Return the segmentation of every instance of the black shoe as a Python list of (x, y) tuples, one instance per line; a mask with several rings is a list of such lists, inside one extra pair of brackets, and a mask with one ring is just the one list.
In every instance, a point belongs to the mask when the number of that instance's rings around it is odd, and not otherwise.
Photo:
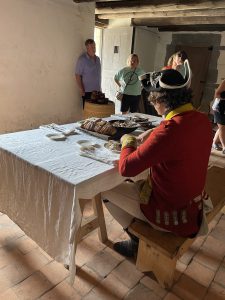
[(212, 146), (212, 148), (218, 151), (222, 151), (222, 147), (217, 143), (213, 143)]
[(131, 239), (129, 240), (118, 242), (113, 245), (113, 249), (122, 255), (128, 257), (134, 257), (136, 254), (138, 250), (138, 242), (133, 240), (134, 239)]
[(124, 229), (124, 230), (128, 235), (131, 239), (132, 240), (138, 243), (139, 241), (138, 237), (137, 237), (128, 231), (128, 228)]

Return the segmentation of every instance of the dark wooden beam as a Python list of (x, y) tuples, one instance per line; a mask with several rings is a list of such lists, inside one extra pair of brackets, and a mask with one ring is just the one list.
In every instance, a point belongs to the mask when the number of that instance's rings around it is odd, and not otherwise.
[(97, 17), (99, 16), (95, 16), (95, 26), (101, 28), (106, 28), (108, 26), (109, 22), (108, 20), (101, 20)]
[(191, 10), (165, 11), (145, 12), (138, 12), (128, 13), (108, 14), (102, 14), (98, 15), (99, 20), (100, 19), (107, 19), (128, 18), (156, 18), (177, 17), (213, 17), (211, 16), (218, 17), (225, 16), (225, 8), (221, 8), (223, 9), (194, 9), (196, 10), (190, 9)]
[(100, 2), (96, 2), (96, 14), (104, 14), (123, 13), (144, 12), (167, 11), (195, 9), (214, 9), (225, 8), (225, 0), (216, 0), (212, 1), (204, 0), (169, 0), (171, 1), (166, 0), (136, 1), (129, 0), (131, 1), (116, 1)]
[(132, 19), (132, 25), (137, 26), (146, 26), (157, 27), (173, 25), (202, 25), (208, 25), (219, 24), (224, 25), (225, 23), (225, 16), (221, 17), (181, 17), (173, 18), (175, 17), (163, 18), (145, 18), (137, 19), (139, 18)]
[(73, 0), (73, 2), (78, 3), (91, 2), (95, 2), (95, 0)]
[(220, 31), (225, 31), (225, 25), (218, 24), (216, 25), (182, 25), (164, 26), (158, 27), (158, 30), (161, 32), (173, 32), (190, 31), (198, 32), (201, 31), (210, 31), (214, 32), (217, 31), (222, 32)]
[(96, 0), (98, 1), (92, 0), (74, 0), (72, 1), (76, 3), (91, 2), (118, 2), (121, 0)]
[(91, 2), (112, 2), (113, 1), (114, 2), (118, 2), (122, 0), (96, 0), (98, 1), (92, 0), (74, 0), (72, 1), (76, 3)]

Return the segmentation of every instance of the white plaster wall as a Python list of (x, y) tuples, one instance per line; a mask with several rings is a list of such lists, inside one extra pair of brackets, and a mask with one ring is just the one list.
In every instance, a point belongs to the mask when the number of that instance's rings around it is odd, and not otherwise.
[(99, 56), (99, 57), (101, 61), (102, 51), (102, 45), (103, 29), (99, 28), (95, 28), (94, 33), (94, 38), (96, 46), (96, 55)]
[[(120, 27), (105, 29), (103, 33), (103, 40), (102, 63), (102, 90), (111, 101), (116, 101), (116, 112), (119, 112), (120, 105), (119, 101), (115, 100), (116, 86), (114, 80), (114, 76), (117, 71), (126, 65), (126, 61), (131, 52), (132, 34), (133, 28), (124, 26), (126, 27)], [(119, 53), (114, 53), (114, 46), (119, 46)]]
[(172, 32), (160, 32), (156, 50), (156, 54), (155, 59), (154, 68), (157, 72), (157, 70), (161, 70), (162, 68), (165, 64), (165, 60), (167, 47), (166, 46), (171, 43), (172, 37)]
[(140, 61), (140, 65), (146, 72), (153, 71), (154, 71), (154, 67), (157, 45), (159, 41), (159, 35), (157, 30), (153, 28), (151, 29), (146, 28), (148, 27), (136, 27), (135, 30), (134, 52), (134, 53), (138, 54)]
[(71, 0), (0, 0), (0, 103), (0, 132), (8, 132), (38, 127), (41, 124), (53, 122), (58, 123), (63, 123), (72, 122), (81, 118), (82, 107), (81, 102), (74, 78), (74, 64), (84, 48), (83, 44), (86, 39), (94, 36), (94, 3), (76, 4)]

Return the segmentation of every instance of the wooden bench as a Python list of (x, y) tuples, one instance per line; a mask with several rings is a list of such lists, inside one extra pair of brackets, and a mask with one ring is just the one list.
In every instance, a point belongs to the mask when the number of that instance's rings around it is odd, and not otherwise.
[[(139, 245), (136, 264), (137, 267), (140, 271), (145, 272), (152, 271), (162, 287), (167, 288), (171, 287), (173, 283), (177, 260), (185, 253), (195, 240), (193, 239), (178, 237), (172, 234), (155, 230), (146, 223), (138, 220), (136, 220), (129, 228), (130, 232), (139, 238)], [(225, 204), (225, 169), (213, 166), (208, 171), (206, 183), (206, 192), (210, 195), (214, 208), (211, 212), (207, 214), (207, 219), (208, 223), (219, 213)]]

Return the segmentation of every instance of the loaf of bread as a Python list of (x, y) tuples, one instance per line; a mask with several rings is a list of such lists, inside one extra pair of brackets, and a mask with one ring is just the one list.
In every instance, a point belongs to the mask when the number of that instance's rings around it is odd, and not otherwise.
[(107, 121), (101, 120), (99, 120), (99, 121), (95, 123), (94, 131), (96, 132), (100, 132), (102, 127), (107, 123)]
[(101, 128), (99, 133), (112, 136), (113, 135), (116, 133), (116, 128), (114, 128), (108, 121), (106, 124), (101, 127), (103, 128)]
[(114, 127), (108, 122), (101, 119), (96, 119), (98, 120), (86, 120), (81, 126), (81, 128), (83, 128), (87, 130), (96, 132), (101, 134), (113, 136), (116, 132), (116, 128)]
[(90, 120), (86, 121), (81, 125), (81, 128), (83, 128), (90, 131), (94, 131), (93, 130), (95, 126), (95, 122)]

